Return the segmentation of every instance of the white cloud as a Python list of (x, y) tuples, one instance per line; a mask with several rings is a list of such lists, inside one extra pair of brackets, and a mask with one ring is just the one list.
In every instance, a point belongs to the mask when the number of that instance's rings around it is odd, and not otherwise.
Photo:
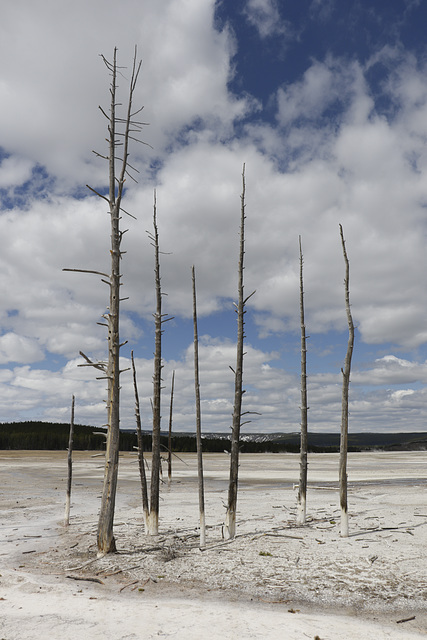
[(5, 188), (9, 189), (23, 184), (31, 178), (33, 165), (29, 160), (17, 157), (9, 157), (3, 159), (0, 164), (0, 188)]
[(10, 332), (0, 336), (0, 364), (10, 363), (8, 362), (23, 363), (36, 362), (44, 358), (43, 350), (38, 345), (36, 340)]
[[(199, 317), (226, 309), (235, 295), (242, 164), (246, 162), (246, 292), (257, 291), (250, 303), (261, 335), (270, 338), (287, 330), (299, 332), (298, 235), (303, 241), (307, 332), (311, 334), (346, 328), (343, 282), (344, 268), (337, 224), (343, 223), (350, 261), (350, 297), (360, 339), (373, 345), (387, 343), (416, 349), (426, 343), (427, 292), (423, 276), (427, 269), (425, 208), (427, 203), (427, 76), (421, 64), (405, 52), (388, 49), (364, 66), (332, 58), (314, 61), (298, 81), (277, 88), (277, 121), (269, 122), (253, 97), (233, 95), (229, 89), (237, 43), (227, 28), (218, 33), (213, 25), (214, 0), (126, 1), (126, 8), (113, 2), (71, 3), (64, 7), (47, 0), (37, 3), (21, 0), (3, 8), (0, 52), (8, 62), (0, 71), (0, 137), (7, 156), (0, 166), (0, 185), (9, 195), (33, 176), (34, 166), (45, 166), (56, 183), (45, 198), (36, 197), (36, 190), (0, 217), (0, 288), (5, 292), (0, 301), (2, 363), (16, 362), (26, 366), (2, 370), (2, 415), (13, 415), (20, 389), (28, 389), (21, 410), (50, 416), (68, 415), (71, 393), (78, 395), (81, 418), (102, 420), (103, 385), (91, 378), (91, 371), (76, 369), (74, 359), (80, 349), (97, 358), (105, 353), (105, 330), (96, 324), (107, 305), (107, 289), (97, 276), (62, 272), (63, 267), (108, 271), (109, 220), (104, 202), (81, 191), (75, 199), (71, 187), (106, 183), (106, 166), (91, 155), (92, 148), (102, 151), (105, 123), (96, 106), (108, 103), (108, 77), (98, 53), (109, 56), (117, 43), (120, 63), (129, 64), (136, 42), (144, 63), (136, 102), (145, 104), (143, 116), (150, 124), (143, 136), (155, 149), (136, 148), (135, 162), (142, 171), (139, 185), (129, 186), (125, 205), (139, 220), (125, 220), (130, 232), (124, 237), (123, 282), (123, 337), (135, 344), (146, 327), (139, 324), (139, 316), (150, 320), (153, 309), (153, 253), (145, 231), (151, 228), (153, 187), (156, 183), (161, 250), (171, 255), (161, 255), (165, 310), (178, 319), (191, 316), (191, 264), (196, 265)], [(254, 337), (245, 365), (248, 409), (261, 408), (263, 415), (247, 428), (298, 429), (298, 378), (275, 365), (274, 354), (265, 352)], [(387, 387), (426, 384), (425, 365), (412, 361), (409, 366), (385, 359), (353, 374), (352, 411), (363, 426), (368, 424), (368, 410), (385, 427), (397, 405)], [(201, 354), (204, 412), (209, 429), (229, 428), (234, 344), (214, 335), (203, 343)], [(340, 374), (310, 377), (312, 429), (340, 426)], [(184, 339), (181, 358), (172, 361), (165, 352), (165, 381), (177, 368), (177, 427), (184, 428), (193, 422), (192, 353)], [(276, 3), (256, 0), (246, 3), (246, 15), (264, 39), (273, 35), (290, 36)], [(150, 423), (151, 350), (148, 340), (143, 351), (149, 357), (137, 359), (146, 422)], [(367, 72), (380, 63), (392, 69), (381, 89), (387, 109), (368, 88)], [(414, 407), (416, 426), (421, 427), (426, 394), (417, 389), (400, 399)], [(55, 372), (27, 366), (53, 353), (71, 363)], [(133, 425), (133, 393), (129, 380), (123, 382), (124, 424)], [(381, 394), (371, 397), (361, 386), (381, 387)], [(160, 163), (154, 179), (148, 168), (154, 158)], [(243, 119), (238, 136), (232, 126)]]
[(268, 37), (287, 34), (290, 28), (288, 24), (281, 18), (278, 3), (274, 0), (247, 0), (244, 12), (246, 18), (251, 25), (257, 29), (260, 37), (264, 39)]
[[(230, 59), (233, 53), (233, 39), (226, 29), (220, 33), (213, 28), (214, 0), (169, 0), (163, 3), (127, 1), (125, 9), (116, 3), (96, 0), (89, 5), (81, 0), (60, 7), (49, 0), (36, 4), (23, 0), (4, 8), (2, 15), (2, 37), (0, 43), (0, 54), (9, 61), (1, 71), (0, 90), (3, 116), (0, 123), (0, 136), (3, 147), (11, 153), (21, 154), (22, 158), (45, 165), (49, 172), (68, 185), (105, 182), (105, 166), (93, 158), (92, 149), (104, 152), (105, 122), (97, 107), (101, 105), (108, 108), (108, 74), (100, 58), (101, 53), (110, 59), (115, 45), (119, 48), (119, 65), (131, 64), (134, 45), (138, 45), (144, 63), (135, 102), (146, 106), (142, 115), (151, 125), (144, 130), (144, 139), (155, 148), (151, 158), (163, 153), (165, 145), (169, 146), (180, 130), (197, 120), (204, 121), (219, 134), (227, 130), (234, 119), (240, 117), (248, 108), (247, 102), (227, 94), (227, 82), (232, 72)], [(126, 91), (126, 70), (119, 90)], [(145, 147), (136, 152), (146, 158), (148, 151)]]
[(301, 119), (318, 119), (326, 109), (339, 99), (341, 100), (345, 97), (342, 92), (342, 79), (335, 69), (326, 63), (315, 62), (305, 73), (302, 80), (287, 87), (279, 89), (277, 94), (278, 110), (277, 117), (280, 125), (284, 126)]
[[(96, 379), (97, 373), (92, 367), (79, 367), (83, 359), (73, 359), (57, 372), (32, 368), (28, 365), (0, 371), (0, 410), (6, 421), (30, 418), (57, 421), (68, 421), (72, 394), (76, 395), (76, 422), (102, 426), (105, 421), (105, 383)], [(381, 429), (415, 431), (425, 429), (425, 414), (427, 407), (427, 394), (425, 389), (404, 388), (416, 380), (424, 382), (426, 377), (426, 365), (415, 365), (391, 355), (372, 363), (372, 368), (353, 372), (350, 390), (350, 429), (354, 432)], [(262, 415), (246, 415), (252, 421), (243, 428), (244, 433), (264, 431), (298, 431), (300, 420), (300, 398), (299, 375), (290, 375), (273, 365), (272, 354), (265, 353), (248, 345), (244, 365), (244, 381), (246, 390), (243, 411), (255, 411)], [(234, 393), (233, 384), (234, 377), (229, 367), (235, 365), (236, 343), (205, 337), (201, 341), (199, 353), (201, 372), (202, 426), (203, 432), (214, 431), (228, 432), (231, 420)], [(163, 429), (167, 428), (171, 374), (175, 369), (175, 386), (173, 428), (177, 431), (195, 431), (193, 347), (189, 345), (182, 360), (164, 361)], [(334, 374), (309, 374), (308, 382), (309, 416), (309, 429), (313, 432), (336, 432), (340, 429), (342, 376), (338, 371)], [(151, 425), (151, 407), (153, 359), (136, 358), (136, 362), (143, 428), (149, 429)], [(122, 412), (121, 423), (124, 428), (134, 428), (134, 396), (131, 376), (129, 372), (122, 375)], [(128, 359), (122, 358), (120, 367), (126, 369), (130, 364)]]
[(366, 371), (359, 371), (352, 376), (352, 383), (357, 384), (379, 385), (386, 386), (393, 385), (412, 384), (419, 382), (427, 384), (427, 364), (418, 362), (405, 360), (392, 355), (388, 355), (376, 360), (373, 364), (372, 368)]
[(395, 403), (399, 403), (404, 397), (411, 396), (415, 394), (415, 391), (412, 389), (403, 389), (405, 390), (400, 390), (394, 391), (391, 395), (391, 400), (397, 402)]

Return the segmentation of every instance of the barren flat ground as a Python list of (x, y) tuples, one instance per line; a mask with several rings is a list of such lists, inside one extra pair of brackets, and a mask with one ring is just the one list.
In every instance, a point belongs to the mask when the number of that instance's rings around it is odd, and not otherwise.
[(204, 459), (207, 547), (201, 552), (198, 543), (198, 500), (196, 456), (185, 453), (174, 459), (172, 484), (162, 484), (159, 537), (146, 537), (143, 529), (138, 464), (132, 454), (121, 455), (114, 530), (118, 552), (99, 559), (96, 554), (96, 533), (104, 460), (90, 452), (74, 452), (71, 526), (63, 527), (67, 465), (67, 452), (0, 451), (1, 513), (0, 586), (0, 636), (1, 640), (101, 638), (108, 640), (166, 638), (191, 640), (263, 638), (270, 639), (411, 639), (427, 637), (427, 452), (348, 454), (350, 537), (343, 540), (339, 534), (338, 454), (310, 454), (306, 527), (295, 526), (299, 455), (289, 454), (245, 454), (241, 457), (236, 540), (223, 541), (222, 532), (227, 497), (229, 458), (226, 454), (207, 454)]

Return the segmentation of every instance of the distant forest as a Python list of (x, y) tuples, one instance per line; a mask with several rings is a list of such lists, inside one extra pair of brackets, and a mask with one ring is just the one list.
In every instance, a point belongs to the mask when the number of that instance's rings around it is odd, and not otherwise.
[[(25, 422), (0, 423), (0, 450), (10, 449), (17, 450), (66, 450), (68, 446), (69, 432), (69, 423), (53, 423), (37, 421), (27, 421)], [(363, 433), (349, 434), (349, 451), (378, 450), (427, 450), (427, 433), (421, 432), (412, 433)], [(279, 453), (286, 452), (299, 453), (299, 433), (287, 433), (242, 435), (241, 453), (262, 453), (266, 452)], [(105, 446), (105, 429), (87, 425), (75, 425), (73, 448), (77, 450), (103, 450)], [(323, 433), (308, 434), (309, 452), (339, 452), (339, 434)], [(203, 437), (203, 451), (208, 452), (222, 452), (231, 448), (227, 435), (209, 433)], [(196, 452), (196, 439), (193, 433), (177, 433), (172, 435), (172, 451), (177, 452)], [(120, 431), (120, 451), (133, 451), (137, 445), (136, 433), (129, 431)], [(143, 443), (144, 451), (151, 451), (151, 433), (143, 431)], [(166, 451), (168, 446), (168, 436), (164, 433), (161, 437), (162, 450)]]

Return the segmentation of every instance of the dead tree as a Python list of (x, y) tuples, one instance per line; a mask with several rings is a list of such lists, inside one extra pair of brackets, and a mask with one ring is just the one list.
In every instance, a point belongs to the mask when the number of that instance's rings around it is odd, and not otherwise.
[(161, 401), (162, 379), (162, 325), (172, 317), (166, 318), (166, 314), (162, 314), (162, 297), (160, 267), (160, 257), (159, 238), (157, 222), (157, 215), (156, 192), (154, 192), (153, 233), (148, 232), (151, 243), (154, 248), (155, 258), (155, 281), (156, 303), (156, 311), (154, 315), (155, 327), (155, 342), (152, 409), (153, 415), (152, 444), (152, 455), (149, 522), (149, 535), (158, 535), (159, 507), (160, 496), (161, 450), (160, 436), (161, 428)]
[(308, 439), (307, 431), (308, 417), (307, 394), (306, 350), (306, 333), (304, 311), (303, 265), (303, 257), (301, 239), (299, 235), (300, 280), (300, 312), (301, 334), (301, 423), (300, 446), (300, 472), (298, 496), (297, 509), (297, 525), (304, 525), (306, 520), (306, 504), (307, 482), (307, 471), (308, 463), (307, 459)]
[(200, 380), (199, 375), (198, 340), (197, 311), (195, 269), (193, 264), (192, 269), (193, 314), (194, 340), (194, 365), (195, 387), (196, 413), (196, 439), (197, 451), (198, 473), (199, 503), (200, 525), (200, 548), (204, 548), (206, 545), (205, 507), (204, 500), (203, 456), (202, 451), (201, 422)]
[(175, 378), (175, 371), (173, 371), (172, 376), (171, 386), (170, 403), (169, 421), (168, 438), (168, 483), (170, 484), (172, 480), (172, 432), (173, 410), (174, 384)]
[(143, 442), (141, 424), (140, 409), (139, 396), (137, 382), (136, 370), (133, 351), (131, 351), (131, 358), (133, 378), (135, 401), (135, 410), (136, 426), (138, 450), (138, 457), (140, 477), (141, 485), (142, 497), (143, 513), (144, 527), (146, 534), (148, 531), (148, 524), (149, 508), (147, 484), (145, 469), (145, 463), (143, 449)]
[(227, 509), (225, 523), (225, 537), (232, 540), (235, 536), (237, 502), (240, 434), (242, 413), (243, 383), (244, 333), (244, 319), (246, 303), (255, 292), (251, 293), (245, 300), (244, 295), (244, 268), (245, 238), (244, 234), (245, 224), (245, 166), (244, 164), (242, 175), (241, 211), (240, 228), (240, 245), (238, 271), (238, 301), (236, 305), (237, 321), (237, 347), (236, 370), (232, 369), (235, 376), (235, 387), (231, 442), (230, 469)]
[(349, 334), (347, 350), (343, 369), (341, 369), (343, 377), (342, 396), (342, 414), (341, 425), (340, 448), (339, 476), (340, 484), (340, 500), (341, 514), (340, 533), (342, 537), (348, 537), (349, 530), (348, 525), (347, 479), (347, 463), (348, 441), (349, 389), (350, 379), (351, 363), (354, 344), (354, 326), (350, 306), (349, 283), (349, 262), (346, 249), (342, 225), (339, 225), (343, 253), (345, 264), (345, 278), (344, 282), (345, 290), (345, 303)]
[(66, 501), (64, 521), (64, 525), (67, 526), (69, 525), (70, 512), (71, 500), (72, 476), (72, 458), (73, 444), (74, 422), (75, 395), (72, 396), (71, 414), (69, 436), (67, 463), (68, 472), (67, 475), (67, 482)]
[(92, 362), (85, 354), (81, 353), (86, 362), (85, 366), (92, 366), (102, 372), (101, 379), (107, 379), (107, 438), (103, 487), (97, 534), (98, 555), (103, 555), (116, 550), (113, 528), (118, 471), (120, 410), (120, 378), (119, 357), (121, 345), (119, 331), (121, 272), (120, 267), (122, 256), (121, 244), (124, 233), (120, 224), (122, 212), (131, 215), (122, 208), (122, 200), (126, 178), (130, 177), (134, 179), (130, 172), (134, 170), (129, 161), (129, 145), (131, 140), (143, 142), (136, 137), (145, 123), (137, 121), (135, 118), (143, 108), (133, 111), (133, 101), (142, 62), (137, 62), (136, 49), (129, 84), (127, 106), (124, 117), (119, 117), (117, 110), (120, 105), (117, 94), (117, 82), (120, 68), (117, 64), (117, 51), (115, 47), (112, 62), (101, 56), (111, 77), (110, 90), (110, 108), (108, 113), (100, 107), (101, 112), (107, 120), (108, 136), (108, 155), (95, 154), (108, 161), (109, 173), (109, 186), (108, 197), (87, 186), (90, 190), (107, 202), (109, 209), (111, 234), (110, 255), (110, 274), (92, 270), (74, 269), (70, 270), (101, 275), (103, 280), (109, 287), (109, 307), (102, 324), (107, 327), (108, 341), (108, 362)]

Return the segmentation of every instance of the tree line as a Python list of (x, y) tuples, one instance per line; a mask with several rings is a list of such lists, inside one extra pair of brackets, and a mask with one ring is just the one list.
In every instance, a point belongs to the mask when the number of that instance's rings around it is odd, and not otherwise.
[[(37, 421), (0, 423), (0, 450), (67, 450), (70, 424), (61, 423)], [(355, 452), (374, 450), (427, 450), (427, 433), (421, 432), (409, 433), (353, 433), (349, 435), (348, 451)], [(300, 453), (300, 441), (299, 434), (294, 434), (277, 434), (261, 439), (256, 435), (244, 440), (240, 440), (240, 453)], [(100, 434), (107, 430), (92, 426), (75, 424), (74, 428), (73, 441), (74, 450), (105, 451), (105, 436)], [(166, 457), (169, 449), (175, 453), (195, 453), (197, 444), (195, 435), (187, 433), (182, 434), (176, 433), (171, 435), (169, 447), (169, 436), (163, 432), (160, 437), (160, 443)], [(308, 433), (308, 453), (338, 453), (340, 435), (336, 433)], [(207, 453), (221, 453), (230, 450), (229, 438), (213, 434), (203, 436), (203, 451)], [(137, 446), (137, 435), (131, 431), (121, 431), (119, 441), (121, 451), (134, 451)], [(141, 431), (142, 445), (145, 452), (152, 450), (152, 432)]]

